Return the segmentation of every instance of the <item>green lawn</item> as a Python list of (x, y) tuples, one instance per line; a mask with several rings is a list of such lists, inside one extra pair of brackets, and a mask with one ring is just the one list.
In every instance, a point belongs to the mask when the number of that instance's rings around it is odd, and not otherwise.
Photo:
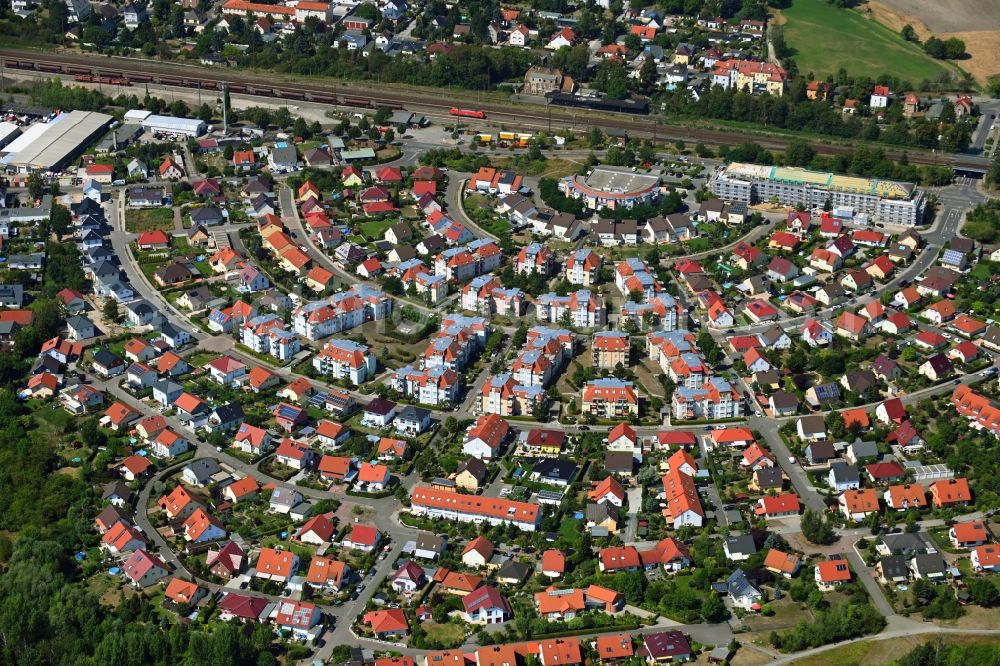
[(386, 230), (398, 222), (396, 218), (388, 218), (384, 219), (367, 221), (361, 224), (361, 231), (368, 237), (374, 240), (382, 240)]
[(910, 81), (913, 86), (919, 86), (922, 80), (933, 80), (948, 67), (923, 53), (919, 46), (905, 42), (898, 34), (852, 10), (840, 9), (824, 0), (794, 0), (791, 6), (782, 12), (785, 18), (784, 33), (787, 44), (792, 48), (799, 71), (804, 75), (811, 72), (818, 78), (835, 75), (842, 66), (850, 75), (876, 77), (883, 74), (891, 74)]
[(171, 208), (150, 208), (137, 210), (131, 209), (127, 210), (125, 214), (126, 228), (127, 232), (137, 233), (145, 231), (159, 230), (168, 231), (173, 230), (173, 212)]

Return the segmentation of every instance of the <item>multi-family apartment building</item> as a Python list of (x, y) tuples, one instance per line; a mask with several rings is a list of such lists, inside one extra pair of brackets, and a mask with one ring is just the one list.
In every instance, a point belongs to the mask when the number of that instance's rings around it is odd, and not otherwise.
[(418, 403), (435, 406), (456, 404), (459, 398), (463, 382), (461, 376), (451, 368), (443, 367), (432, 367), (419, 370), (411, 366), (406, 366), (397, 370), (392, 376), (392, 387), (402, 395), (415, 398)]
[(519, 384), (510, 373), (503, 373), (489, 378), (483, 387), (481, 394), (481, 411), (486, 414), (496, 414), (502, 416), (533, 416), (543, 409), (545, 402), (545, 393), (540, 385), (531, 385)]
[(639, 398), (635, 386), (632, 382), (611, 378), (603, 378), (590, 381), (584, 385), (582, 393), (582, 412), (603, 419), (626, 419), (632, 416), (637, 416), (639, 409)]
[(462, 309), (476, 312), (484, 315), (497, 314), (515, 317), (523, 316), (527, 303), (527, 297), (520, 288), (506, 288), (492, 273), (475, 277), (463, 288), (461, 297)]
[(423, 486), (416, 486), (411, 493), (411, 512), (433, 518), (464, 522), (485, 523), (492, 525), (512, 525), (524, 531), (535, 531), (540, 523), (541, 509), (539, 505), (508, 500), (500, 498), (486, 498), (473, 495), (465, 495)]
[(253, 317), (245, 322), (241, 329), (241, 342), (255, 352), (268, 354), (282, 361), (288, 361), (302, 349), (298, 336), (293, 332), (287, 329), (287, 326), (281, 318), (273, 314), (266, 314)]
[(372, 320), (377, 321), (386, 319), (392, 311), (392, 300), (379, 290), (364, 284), (359, 284), (346, 291), (334, 294), (323, 300), (310, 302), (296, 308), (292, 314), (293, 330), (299, 335), (310, 340), (318, 340), (354, 328)]
[(537, 315), (540, 321), (558, 323), (568, 317), (570, 325), (581, 328), (589, 328), (601, 326), (606, 323), (606, 313), (603, 298), (599, 295), (588, 290), (579, 290), (564, 296), (560, 296), (552, 292), (541, 295), (536, 301)]
[(603, 265), (603, 257), (587, 247), (572, 251), (565, 263), (564, 272), (565, 279), (572, 284), (588, 287), (596, 285), (599, 272)]
[(883, 222), (912, 226), (922, 222), (926, 203), (924, 192), (911, 183), (836, 174), (791, 167), (779, 167), (740, 163), (732, 163), (717, 170), (710, 178), (708, 186), (712, 192), (723, 199), (751, 204), (777, 199), (780, 204), (791, 206), (803, 205), (808, 208), (819, 208), (828, 204), (836, 208), (846, 208)]
[(680, 420), (691, 419), (719, 419), (734, 418), (741, 415), (741, 402), (739, 394), (726, 379), (712, 376), (707, 378), (701, 387), (695, 388), (680, 386), (675, 390), (672, 400), (672, 407), (673, 417)]
[(365, 345), (348, 340), (337, 339), (328, 341), (323, 348), (313, 359), (313, 366), (317, 372), (332, 376), (337, 379), (347, 379), (356, 385), (360, 385), (375, 375), (377, 363), (374, 353)]

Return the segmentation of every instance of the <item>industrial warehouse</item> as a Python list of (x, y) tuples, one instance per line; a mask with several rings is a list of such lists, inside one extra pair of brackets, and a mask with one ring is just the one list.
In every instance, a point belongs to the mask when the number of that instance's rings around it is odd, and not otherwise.
[(110, 115), (84, 111), (74, 111), (58, 115), (48, 122), (40, 122), (24, 129), (20, 135), (0, 150), (0, 167), (23, 173), (33, 171), (59, 171), (66, 167), (102, 134), (114, 119)]
[(720, 198), (732, 201), (754, 204), (775, 200), (782, 205), (793, 206), (802, 205), (812, 208), (830, 206), (850, 209), (857, 213), (881, 222), (911, 226), (922, 223), (926, 201), (923, 192), (912, 183), (849, 176), (789, 167), (778, 167), (741, 163), (734, 163), (717, 170), (708, 182), (709, 189)]
[(193, 119), (159, 115), (143, 110), (131, 110), (125, 113), (124, 122), (140, 124), (145, 131), (156, 134), (164, 134), (196, 138), (206, 132), (207, 126), (205, 122), (198, 119)]

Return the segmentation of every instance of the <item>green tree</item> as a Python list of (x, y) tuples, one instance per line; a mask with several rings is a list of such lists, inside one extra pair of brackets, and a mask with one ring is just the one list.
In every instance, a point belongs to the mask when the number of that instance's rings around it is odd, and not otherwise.
[(816, 151), (804, 139), (795, 138), (790, 143), (786, 150), (785, 157), (788, 164), (792, 166), (805, 167), (810, 165), (816, 155)]
[(51, 232), (59, 239), (68, 232), (72, 224), (72, 216), (68, 208), (57, 203), (53, 204), (49, 227)]
[(29, 196), (33, 199), (39, 199), (45, 194), (45, 183), (40, 172), (36, 171), (32, 171), (29, 175), (27, 181), (27, 185)]
[(978, 605), (985, 607), (991, 607), (997, 605), (1000, 600), (1000, 590), (999, 592), (991, 579), (975, 578), (969, 582), (969, 591), (971, 599)]
[(117, 322), (119, 314), (118, 303), (112, 298), (106, 298), (102, 307), (102, 316), (108, 321)]
[(712, 623), (722, 622), (727, 618), (729, 613), (724, 604), (717, 595), (711, 593), (704, 601), (701, 606), (700, 613), (705, 622)]
[(912, 42), (918, 42), (919, 40), (916, 32), (912, 25), (907, 24), (902, 27), (900, 32), (901, 36), (905, 41)]
[(811, 543), (819, 545), (827, 545), (833, 543), (836, 535), (832, 525), (824, 515), (811, 509), (807, 509), (802, 516), (801, 521), (801, 528), (803, 536)]

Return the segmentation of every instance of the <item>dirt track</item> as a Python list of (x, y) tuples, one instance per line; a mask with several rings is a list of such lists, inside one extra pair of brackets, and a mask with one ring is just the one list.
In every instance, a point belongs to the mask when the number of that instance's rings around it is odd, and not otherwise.
[(870, 0), (861, 10), (868, 9), (875, 20), (898, 32), (905, 24), (910, 24), (922, 41), (933, 34), (942, 39), (956, 37), (964, 41), (970, 58), (956, 63), (983, 84), (991, 77), (1000, 75), (1000, 59), (997, 55), (1000, 43), (1000, 0)]

